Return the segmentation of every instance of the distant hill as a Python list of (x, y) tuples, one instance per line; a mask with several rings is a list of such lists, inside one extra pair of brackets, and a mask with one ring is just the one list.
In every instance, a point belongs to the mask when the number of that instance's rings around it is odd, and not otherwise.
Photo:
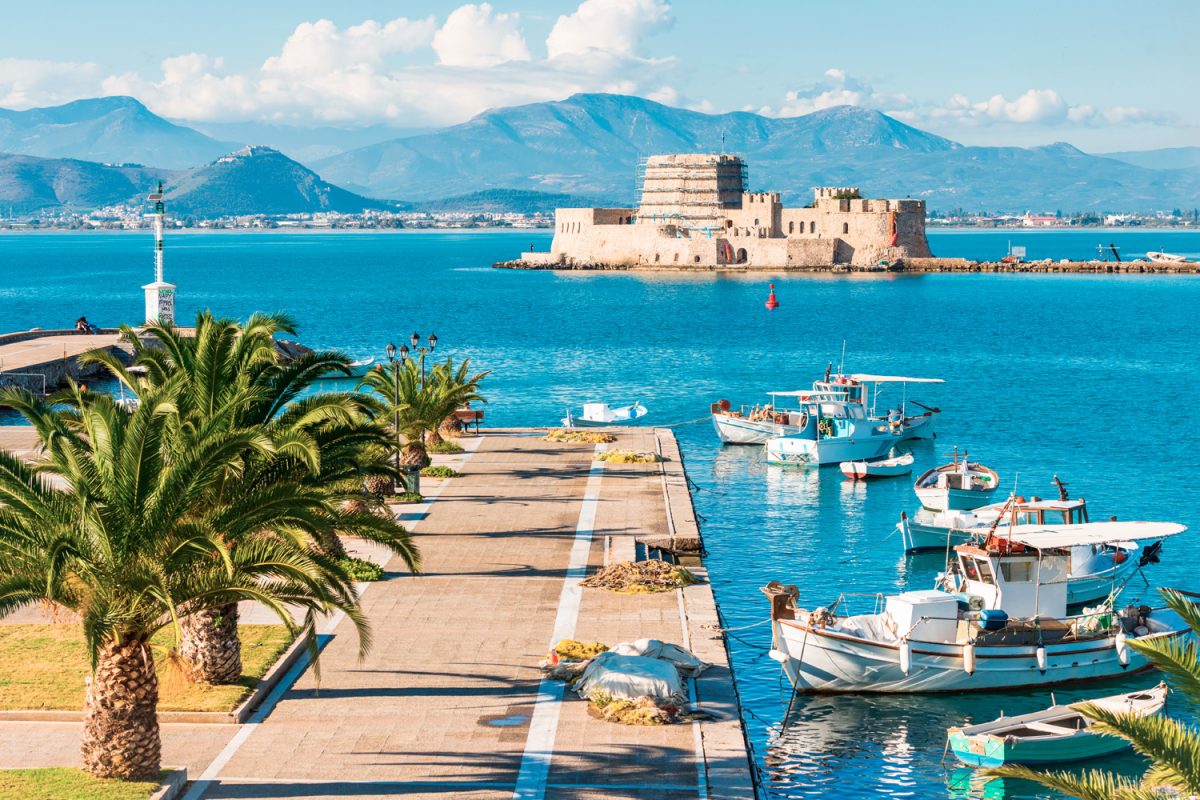
[(173, 124), (154, 114), (132, 97), (105, 97), (77, 101), (60, 106), (16, 111), (0, 108), (0, 151), (49, 158), (69, 158), (112, 164), (131, 163), (171, 169), (185, 168), (208, 162), (235, 148), (236, 144), (218, 141), (190, 128)]
[(1114, 152), (1099, 154), (1103, 157), (1151, 169), (1169, 170), (1176, 169), (1193, 169), (1200, 168), (1200, 147), (1177, 147), (1140, 151), (1134, 151)]
[(596, 197), (507, 189), (490, 189), (459, 196), (436, 199), (414, 204), (407, 204), (409, 210), (426, 212), (469, 213), (477, 214), (494, 213), (518, 213), (522, 214), (549, 213), (560, 207), (587, 207), (611, 205), (612, 201)]
[(112, 167), (92, 162), (69, 159), (46, 159), (23, 155), (0, 154), (0, 216), (10, 212), (26, 214), (44, 210), (74, 209), (84, 210), (127, 202), (135, 197), (144, 197), (158, 179), (170, 180), (170, 171), (138, 167)]
[(369, 209), (390, 207), (389, 203), (356, 195), (326, 182), (309, 169), (270, 148), (253, 147), (227, 154), (204, 166), (184, 171), (108, 165), (72, 159), (43, 159), (30, 156), (0, 154), (0, 214), (71, 210), (80, 211), (114, 205), (143, 203), (148, 192), (160, 178), (165, 182), (167, 207), (172, 214), (208, 218), (229, 215), (310, 213), (328, 211), (354, 213)]
[(174, 213), (210, 216), (219, 215), (311, 213), (327, 211), (355, 213), (368, 209), (389, 207), (387, 202), (359, 196), (326, 182), (310, 169), (269, 147), (247, 147), (222, 157), (211, 163), (185, 172), (173, 178), (168, 185), (165, 199)]
[(780, 191), (788, 203), (809, 202), (813, 185), (858, 185), (868, 196), (923, 197), (935, 209), (977, 209), (1152, 210), (1200, 203), (1200, 176), (1188, 170), (1156, 170), (1086, 154), (1066, 144), (1029, 148), (968, 147), (907, 125), (877, 111), (843, 105), (796, 118), (771, 118), (744, 112), (714, 115), (674, 108), (640, 98), (606, 94), (578, 94), (565, 100), (493, 110), (441, 131), (376, 144), (316, 162), (313, 166), (327, 179), (365, 195), (426, 200), (501, 188), (616, 198), (622, 205), (635, 203), (638, 157), (659, 153), (726, 151), (746, 157), (752, 189)]

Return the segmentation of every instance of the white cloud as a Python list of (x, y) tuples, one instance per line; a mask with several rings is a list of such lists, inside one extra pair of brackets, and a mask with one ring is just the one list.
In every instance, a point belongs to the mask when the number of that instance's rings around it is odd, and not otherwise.
[(573, 14), (559, 16), (546, 41), (548, 57), (552, 59), (601, 53), (629, 58), (639, 58), (642, 40), (651, 34), (669, 27), (672, 23), (669, 4), (660, 0), (584, 0)]
[(912, 108), (913, 103), (905, 94), (895, 94), (878, 91), (871, 86), (849, 75), (841, 68), (831, 68), (826, 70), (818, 83), (806, 88), (787, 92), (783, 103), (776, 108), (766, 106), (758, 110), (762, 114), (781, 117), (798, 116), (840, 105), (861, 106), (889, 112), (900, 112)]
[(930, 109), (927, 114), (928, 119), (935, 121), (948, 121), (967, 126), (979, 126), (996, 124), (1053, 126), (1058, 125), (1075, 125), (1098, 126), (1166, 122), (1168, 116), (1138, 108), (1120, 106), (1108, 108), (1098, 108), (1089, 104), (1070, 105), (1058, 92), (1051, 89), (1031, 89), (1011, 100), (998, 93), (985, 100), (974, 102), (962, 94), (953, 95), (944, 105)]
[(10, 58), (0, 58), (0, 107), (20, 108), (64, 102), (93, 95), (103, 73), (100, 66), (94, 63), (76, 63)]
[(459, 7), (449, 15), (445, 23), (434, 35), (432, 45), (440, 64), (449, 66), (486, 67), (512, 61), (529, 61), (531, 56), (519, 27), (519, 15), (515, 13), (495, 13), (491, 4), (483, 3), (478, 5), (470, 4)]
[(328, 19), (301, 23), (283, 45), (280, 55), (268, 58), (262, 67), (264, 72), (304, 75), (318, 75), (329, 72), (382, 66), (387, 56), (397, 53), (407, 53), (429, 44), (437, 27), (434, 19), (413, 20), (401, 17), (383, 24), (370, 20), (342, 30)]
[(618, 91), (692, 105), (665, 82), (674, 59), (649, 57), (643, 50), (646, 37), (670, 24), (669, 5), (663, 0), (583, 0), (575, 11), (559, 18), (546, 43), (547, 57), (531, 54), (517, 13), (502, 13), (486, 2), (461, 5), (439, 22), (435, 17), (363, 22), (343, 28), (326, 19), (300, 23), (275, 54), (266, 57), (258, 69), (231, 70), (217, 57), (192, 52), (163, 60), (158, 76), (134, 72), (108, 75), (98, 65), (0, 60), (0, 106), (25, 107), (105, 94), (131, 94), (160, 114), (187, 120), (266, 120), (283, 122), (363, 124), (391, 120), (410, 126), (454, 124), (492, 107), (557, 99), (584, 91)]
[(766, 106), (758, 109), (759, 113), (781, 117), (801, 115), (839, 105), (861, 106), (883, 111), (896, 118), (915, 125), (931, 125), (942, 129), (1007, 125), (1012, 126), (1089, 126), (1094, 127), (1142, 123), (1160, 123), (1168, 120), (1168, 116), (1132, 107), (1099, 108), (1088, 104), (1072, 105), (1053, 89), (1030, 89), (1011, 100), (1000, 93), (976, 102), (961, 93), (953, 95), (940, 105), (919, 104), (904, 94), (884, 92), (838, 68), (826, 69), (819, 83), (803, 89), (789, 91), (778, 107)]

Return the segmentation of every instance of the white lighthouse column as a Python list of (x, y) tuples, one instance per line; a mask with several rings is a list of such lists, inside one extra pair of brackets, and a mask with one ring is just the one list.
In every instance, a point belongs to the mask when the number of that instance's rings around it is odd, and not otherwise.
[(163, 188), (160, 180), (157, 191), (147, 198), (155, 202), (154, 220), (155, 242), (155, 281), (142, 287), (145, 292), (145, 318), (147, 324), (155, 323), (174, 324), (175, 285), (165, 282), (163, 275), (163, 261), (165, 205), (163, 201)]

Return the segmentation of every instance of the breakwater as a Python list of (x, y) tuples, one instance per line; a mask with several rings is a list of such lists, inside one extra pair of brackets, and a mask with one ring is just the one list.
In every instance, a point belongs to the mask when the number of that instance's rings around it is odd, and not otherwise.
[(499, 269), (546, 271), (580, 271), (617, 272), (750, 274), (755, 273), (847, 274), (852, 273), (1041, 273), (1098, 274), (1200, 274), (1200, 262), (1099, 261), (1049, 260), (1026, 262), (980, 261), (958, 258), (919, 258), (869, 265), (834, 264), (773, 266), (725, 265), (711, 266), (687, 265), (656, 267), (614, 263), (558, 263), (515, 260), (496, 262), (492, 266)]

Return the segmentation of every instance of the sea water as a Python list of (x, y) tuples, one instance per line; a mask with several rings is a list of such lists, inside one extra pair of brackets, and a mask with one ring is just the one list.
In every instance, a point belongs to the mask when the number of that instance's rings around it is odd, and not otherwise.
[[(303, 343), (382, 358), (385, 345), (437, 332), (437, 357), (451, 355), (493, 372), (484, 384), (490, 425), (551, 425), (585, 401), (642, 402), (651, 410), (646, 423), (674, 426), (693, 482), (715, 590), (727, 627), (742, 628), (764, 620), (769, 608), (758, 589), (771, 579), (799, 586), (802, 606), (829, 605), (841, 594), (928, 588), (944, 561), (940, 554), (905, 557), (893, 528), (901, 512), (917, 509), (909, 479), (847, 483), (836, 469), (810, 470), (766, 466), (759, 447), (720, 447), (707, 418), (709, 404), (725, 397), (735, 404), (766, 401), (766, 391), (805, 388), (832, 363), (847, 370), (944, 378), (946, 384), (910, 387), (909, 399), (940, 408), (937, 441), (914, 444), (917, 472), (944, 461), (954, 445), (1001, 473), (1002, 490), (1053, 497), (1055, 473), (1089, 502), (1093, 518), (1171, 520), (1197, 527), (1195, 475), (1200, 462), (1199, 366), (1200, 276), (979, 274), (803, 276), (744, 276), (527, 272), (490, 269), (489, 264), (550, 243), (547, 231), (501, 233), (193, 233), (168, 235), (166, 277), (177, 285), (180, 322), (206, 307), (228, 317), (281, 309), (294, 317)], [(1050, 691), (952, 696), (800, 696), (784, 726), (789, 691), (767, 654), (769, 630), (763, 624), (732, 632), (733, 661), (752, 745), (769, 793), (778, 797), (1049, 797), (1032, 785), (983, 781), (943, 759), (946, 727), (1046, 707)], [(0, 235), (0, 331), (71, 326), (80, 314), (103, 326), (141, 320), (141, 285), (152, 280), (152, 250), (148, 233)], [(1200, 232), (1083, 230), (1079, 231), (932, 232), (930, 242), (937, 255), (994, 258), (1023, 243), (1030, 258), (1079, 258), (1112, 241), (1125, 256), (1153, 250), (1200, 255)], [(1197, 590), (1198, 530), (1166, 543), (1162, 563), (1144, 571), (1149, 584)], [(1154, 684), (1158, 677), (1147, 676), (1055, 692), (1060, 702)], [(1138, 576), (1128, 593), (1155, 605), (1156, 593)], [(772, 280), (782, 307), (770, 313), (762, 306)], [(1108, 763), (1136, 773), (1140, 760), (1127, 756)], [(903, 399), (895, 386), (880, 398), (885, 406)], [(1191, 718), (1184, 701), (1176, 695), (1171, 711)]]

